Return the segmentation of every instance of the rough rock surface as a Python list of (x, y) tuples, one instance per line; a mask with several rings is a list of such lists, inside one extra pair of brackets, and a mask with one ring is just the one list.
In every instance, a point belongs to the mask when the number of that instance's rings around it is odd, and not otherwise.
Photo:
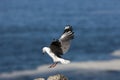
[(61, 74), (56, 74), (58, 75), (49, 76), (47, 80), (68, 80), (66, 76), (65, 78), (65, 76)]
[[(68, 80), (68, 78), (61, 74), (55, 74), (57, 75), (49, 76), (47, 80)], [(36, 78), (38, 79), (33, 79), (36, 80), (46, 80), (43, 78)]]

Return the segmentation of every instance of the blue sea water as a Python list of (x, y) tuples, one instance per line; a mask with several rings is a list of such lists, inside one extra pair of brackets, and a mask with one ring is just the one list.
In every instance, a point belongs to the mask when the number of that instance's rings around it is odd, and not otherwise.
[(63, 56), (64, 57), (74, 62), (94, 60), (107, 60), (117, 58), (110, 55), (115, 51), (120, 49), (120, 4), (119, 6), (120, 2), (119, 0), (68, 0), (35, 0), (0, 0), (0, 73), (17, 71), (24, 70), (34, 69), (39, 66), (52, 63), (51, 59), (46, 55), (43, 56), (42, 53), (41, 49), (45, 46), (49, 46), (50, 42), (55, 38), (59, 38), (62, 33), (64, 28), (66, 24), (72, 25), (75, 33), (75, 38), (72, 43), (72, 45), (68, 53)]

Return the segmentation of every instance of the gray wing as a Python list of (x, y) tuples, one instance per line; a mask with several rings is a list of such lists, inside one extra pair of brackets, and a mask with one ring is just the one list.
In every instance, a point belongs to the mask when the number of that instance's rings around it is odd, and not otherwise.
[(72, 31), (72, 27), (68, 26), (66, 27), (65, 28), (65, 29), (59, 40), (59, 41), (61, 44), (61, 46), (63, 53), (66, 53), (68, 50), (70, 46), (72, 38), (73, 40), (74, 38), (74, 32)]
[(64, 33), (63, 34), (60, 38), (59, 40), (63, 42), (64, 41), (68, 41), (74, 39), (74, 32), (69, 31)]
[(64, 52), (65, 54), (68, 50), (70, 46), (70, 42), (74, 37), (74, 32), (72, 31), (72, 27), (70, 26), (66, 26), (63, 33), (59, 39), (60, 40), (56, 40), (52, 41), (51, 45), (50, 43), (50, 48), (51, 50), (56, 56), (61, 57), (61, 54), (62, 56)]

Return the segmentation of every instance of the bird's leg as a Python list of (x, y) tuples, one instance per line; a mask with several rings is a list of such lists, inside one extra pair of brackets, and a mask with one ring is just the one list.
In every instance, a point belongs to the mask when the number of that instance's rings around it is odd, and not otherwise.
[(55, 62), (55, 63), (49, 66), (49, 68), (54, 68), (58, 63), (59, 62)]
[(54, 67), (59, 63), (57, 62), (55, 62), (53, 66)]
[(52, 68), (55, 63), (53, 63), (53, 64), (48, 67), (51, 68)]

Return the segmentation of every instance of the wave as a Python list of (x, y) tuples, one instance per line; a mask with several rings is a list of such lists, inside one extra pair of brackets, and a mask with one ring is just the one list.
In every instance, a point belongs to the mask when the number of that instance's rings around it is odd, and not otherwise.
[(40, 66), (37, 68), (33, 70), (16, 71), (10, 72), (12, 73), (6, 73), (8, 72), (4, 73), (1, 73), (0, 75), (0, 79), (7, 79), (20, 77), (25, 76), (29, 76), (42, 75), (54, 73), (59, 72), (65, 71), (64, 72), (66, 71), (67, 73), (67, 71), (76, 70), (78, 73), (82, 71), (80, 70), (89, 70), (87, 71), (91, 70), (95, 71), (94, 70), (102, 71), (100, 70), (104, 71), (109, 70), (114, 70), (119, 71), (120, 69), (120, 59), (115, 59), (113, 60), (99, 61), (95, 61), (81, 62), (74, 63), (76, 62), (74, 62), (70, 64), (64, 65), (58, 64), (60, 65), (58, 65), (54, 68), (49, 68), (48, 69), (49, 65), (46, 65)]
[(111, 54), (113, 56), (120, 57), (120, 50), (117, 50), (115, 51)]

